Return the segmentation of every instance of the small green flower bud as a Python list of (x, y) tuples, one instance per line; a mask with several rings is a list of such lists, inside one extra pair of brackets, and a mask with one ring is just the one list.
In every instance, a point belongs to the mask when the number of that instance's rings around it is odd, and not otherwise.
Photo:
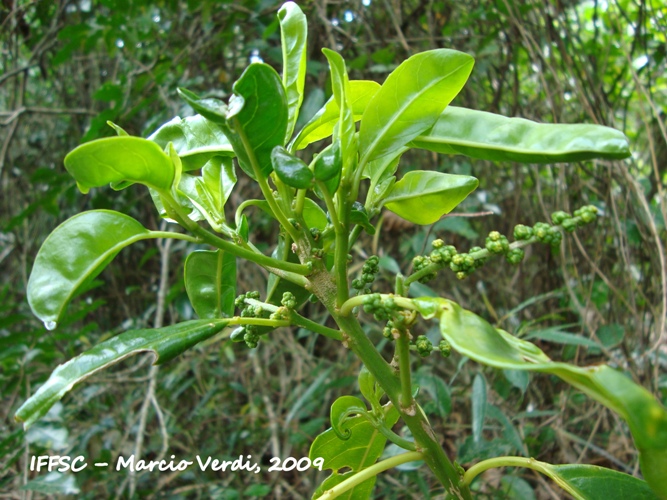
[(523, 259), (525, 255), (524, 249), (520, 248), (514, 248), (509, 251), (505, 256), (507, 261), (511, 264), (516, 265), (520, 263)]
[(246, 331), (246, 332), (243, 339), (246, 343), (247, 347), (253, 349), (257, 347), (259, 342), (259, 335), (256, 333), (252, 331)]
[(562, 226), (564, 230), (568, 232), (572, 232), (576, 230), (578, 226), (577, 222), (578, 222), (579, 218), (575, 217), (576, 218), (567, 219), (562, 222)]
[(488, 238), (489, 240), (494, 241), (499, 241), (501, 238), (501, 234), (497, 231), (493, 231), (489, 233)]
[(431, 351), (433, 350), (433, 346), (430, 340), (424, 335), (417, 336), (415, 343), (418, 354), (422, 357), (426, 357), (430, 355)]
[(432, 243), (432, 247), (435, 249), (439, 249), (443, 247), (444, 247), (444, 241), (441, 239), (435, 239)]
[(252, 291), (246, 293), (246, 298), (251, 299), (258, 300), (260, 299), (260, 295), (259, 291)]
[(362, 280), (366, 283), (372, 283), (375, 279), (375, 275), (371, 273), (367, 273), (369, 274), (363, 274), (362, 276)]
[(353, 279), (352, 282), (352, 287), (357, 290), (360, 290), (364, 288), (365, 284), (364, 280), (360, 279)]
[(551, 230), (550, 232), (551, 227), (547, 223), (539, 222), (534, 225), (533, 231), (538, 240), (544, 243), (550, 243), (551, 235)]
[(526, 240), (532, 237), (533, 233), (533, 229), (530, 227), (520, 224), (514, 227), (514, 236), (515, 240)]
[(451, 345), (446, 341), (444, 340), (440, 341), (438, 348), (442, 356), (446, 358), (450, 356), (452, 350)]
[(288, 292), (284, 292), (281, 300), (281, 304), (285, 307), (289, 309), (293, 309), (297, 307), (297, 302), (296, 298), (291, 292), (287, 291)]
[(552, 213), (551, 218), (554, 225), (561, 225), (564, 221), (572, 218), (572, 216), (566, 212), (562, 211), (557, 211)]
[(464, 271), (460, 271), (456, 273), (456, 275), (457, 279), (462, 280), (463, 280), (467, 277), (467, 273), (463, 272)]
[(320, 231), (319, 229), (314, 227), (315, 228), (310, 228), (310, 232), (312, 237), (314, 241), (318, 241), (320, 237)]

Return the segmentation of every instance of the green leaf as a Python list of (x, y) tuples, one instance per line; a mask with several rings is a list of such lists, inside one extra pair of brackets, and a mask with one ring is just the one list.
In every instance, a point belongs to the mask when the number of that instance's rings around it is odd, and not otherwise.
[(658, 495), (652, 490), (647, 482), (624, 473), (598, 466), (574, 464), (554, 465), (530, 459), (526, 466), (538, 471), (554, 480), (558, 485), (577, 500), (607, 500), (611, 498), (621, 498), (649, 500), (658, 500), (666, 497)]
[[(229, 119), (230, 125), (234, 131), (232, 137), (228, 136), (237, 154), (241, 168), (254, 178), (254, 163), (263, 176), (268, 176), (272, 170), (271, 153), (275, 146), (284, 144), (288, 120), (288, 112), (285, 94), (281, 79), (271, 66), (255, 63), (248, 67), (233, 87), (234, 93), (242, 98), (243, 105), (240, 111)], [(230, 100), (230, 110), (233, 105)]]
[(184, 171), (196, 170), (200, 168), (215, 156), (235, 156), (232, 147), (220, 126), (200, 115), (196, 115), (184, 118), (176, 117), (163, 125), (147, 138), (166, 150), (168, 142), (172, 143), (182, 162)]
[(137, 241), (144, 239), (163, 237), (165, 233), (156, 233), (148, 230), (133, 218), (117, 212), (105, 210), (93, 210), (78, 214), (59, 225), (47, 238), (42, 245), (36, 257), (27, 287), (27, 298), (33, 313), (44, 322), (47, 329), (55, 328), (70, 300), (102, 271), (113, 259), (120, 250)]
[(319, 153), (315, 160), (313, 171), (315, 179), (323, 181), (327, 181), (333, 178), (342, 171), (342, 161), (340, 149), (340, 141), (336, 141)]
[(271, 156), (272, 165), (275, 172), (279, 179), (287, 185), (299, 189), (306, 189), (312, 186), (313, 180), (313, 173), (303, 161), (290, 153), (281, 146), (276, 146), (273, 150)]
[(520, 118), (510, 118), (486, 112), (456, 107), (447, 107), (431, 129), (415, 138), (410, 146), (447, 154), (461, 154), (476, 158), (495, 161), (512, 161), (530, 163), (550, 163), (580, 161), (595, 158), (620, 159), (630, 156), (628, 140), (622, 132), (608, 127), (589, 124), (543, 124)]
[(184, 279), (187, 293), (194, 310), (201, 319), (212, 319), (233, 316), (234, 302), (236, 295), (236, 257), (230, 253), (226, 253), (221, 250), (213, 251), (198, 250), (189, 254), (185, 262)]
[(402, 179), (394, 184), (384, 200), (385, 207), (389, 210), (409, 221), (418, 224), (425, 225), (433, 223), (449, 212), (465, 199), (478, 186), (478, 181), (475, 177), (447, 174), (430, 171), (410, 171)]
[(128, 182), (140, 183), (157, 190), (169, 190), (175, 178), (175, 168), (170, 158), (157, 144), (142, 138), (127, 136), (119, 136), (95, 140), (78, 146), (65, 157), (64, 163), (67, 170), (75, 179), (81, 192), (85, 194), (92, 188), (104, 186), (111, 183)]
[(220, 231), (225, 220), (224, 206), (237, 180), (231, 158), (214, 156), (203, 167), (201, 176), (194, 176), (187, 174), (183, 174), (177, 190), (184, 195), (199, 216), (195, 217), (189, 215), (192, 220), (200, 220), (204, 217), (216, 231)]
[(272, 67), (262, 63), (252, 63), (233, 85), (234, 96), (230, 100), (228, 106), (218, 99), (208, 98), (201, 98), (186, 89), (179, 89), (179, 94), (200, 114), (220, 126), (233, 148), (240, 166), (251, 178), (256, 179), (256, 171), (266, 178), (272, 170), (271, 152), (276, 145), (283, 145), (288, 121), (288, 113), (285, 92), (281, 79)]
[(334, 143), (338, 142), (341, 156), (343, 177), (349, 171), (353, 170), (356, 165), (357, 142), (356, 141), (356, 129), (352, 110), (347, 97), (350, 92), (349, 83), (345, 62), (340, 54), (328, 49), (323, 49), (322, 51), (328, 60), (330, 68), (334, 98), (339, 107), (339, 119), (334, 127), (333, 136)]
[(330, 409), (330, 419), (332, 428), (340, 439), (346, 440), (351, 436), (351, 432), (347, 427), (346, 422), (355, 416), (363, 413), (367, 413), (367, 408), (363, 401), (357, 397), (353, 396), (341, 396), (335, 400)]
[[(339, 438), (333, 429), (329, 429), (317, 437), (311, 446), (309, 456), (311, 460), (320, 457), (324, 458), (323, 469), (332, 469), (333, 474), (323, 482), (312, 497), (317, 498), (327, 490), (359, 471), (374, 464), (382, 454), (387, 440), (363, 415), (348, 419), (345, 426), (350, 432), (349, 438), (344, 440)], [(356, 499), (368, 498), (377, 478), (373, 477), (337, 498)], [(399, 416), (398, 411), (390, 405), (385, 417), (385, 426), (390, 429), (398, 420)], [(348, 473), (339, 475), (338, 470), (348, 468), (353, 470)]]
[(291, 136), (298, 117), (300, 107), (303, 100), (305, 82), (307, 55), (307, 19), (297, 4), (293, 2), (285, 2), (277, 13), (280, 23), (283, 60), (283, 72), (282, 79), (285, 90), (289, 116), (285, 138), (286, 142)]
[(446, 299), (423, 297), (412, 302), (425, 317), (440, 317), (440, 332), (456, 351), (478, 362), (501, 369), (529, 370), (553, 374), (570, 384), (613, 411), (626, 420), (640, 454), (640, 465), (645, 479), (657, 494), (667, 498), (667, 476), (663, 473), (667, 466), (667, 411), (647, 390), (633, 382), (630, 378), (606, 365), (579, 367), (553, 361), (535, 345), (494, 327), (475, 314)]
[(596, 349), (599, 349), (599, 344), (588, 338), (562, 330), (561, 327), (553, 327), (531, 332), (525, 336), (525, 340), (530, 340), (535, 339), (562, 344), (571, 345), (578, 345)]
[(370, 223), (367, 212), (365, 208), (362, 204), (358, 202), (354, 202), (351, 209), (349, 221), (354, 224), (361, 225), (368, 234), (371, 235), (375, 234), (376, 228)]
[(24, 423), (24, 427), (27, 428), (47, 413), (49, 409), (78, 383), (96, 372), (122, 360), (131, 355), (143, 352), (153, 352), (156, 358), (155, 363), (160, 364), (172, 359), (196, 344), (215, 335), (225, 327), (228, 320), (196, 320), (156, 329), (144, 329), (128, 331), (103, 342), (56, 368), (49, 378), (16, 412), (15, 419)]
[(471, 56), (457, 51), (446, 49), (438, 49), (420, 53), (410, 57), (388, 76), (381, 88), (370, 101), (362, 117), (359, 135), (359, 145), (360, 163), (364, 165), (373, 160), (397, 151), (421, 134), (432, 127), (445, 108), (463, 87), (472, 69), (474, 61)]
[(80, 493), (80, 489), (77, 484), (75, 476), (71, 474), (66, 474), (54, 471), (42, 476), (36, 477), (21, 487), (21, 490), (33, 491), (47, 495), (76, 495)]
[(483, 376), (479, 373), (474, 376), (471, 398), (472, 406), (472, 433), (474, 441), (479, 442), (482, 438), (482, 434), (486, 415), (487, 395), (487, 385)]
[(308, 228), (316, 228), (322, 231), (329, 223), (326, 214), (321, 207), (310, 198), (305, 198), (302, 215), (306, 224), (307, 224)]
[[(290, 150), (297, 150), (302, 149), (312, 143), (328, 137), (332, 135), (334, 127), (340, 116), (340, 108), (333, 95), (327, 102), (310, 120), (299, 133), (290, 145)], [(347, 97), (348, 103), (352, 110), (353, 116), (355, 122), (360, 120), (367, 106), (371, 99), (380, 88), (380, 86), (377, 82), (364, 80), (351, 80), (349, 83), (349, 92)]]

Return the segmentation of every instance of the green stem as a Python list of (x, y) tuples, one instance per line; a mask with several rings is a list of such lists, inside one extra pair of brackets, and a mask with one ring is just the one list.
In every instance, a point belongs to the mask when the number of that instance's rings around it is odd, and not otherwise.
[[(349, 316), (351, 313), (354, 307), (361, 306), (368, 296), (366, 295), (361, 295), (350, 298), (340, 306), (339, 311), (340, 315), (345, 316)], [(400, 297), (392, 294), (378, 294), (383, 299), (392, 298), (397, 305), (401, 308), (411, 310), (416, 310), (412, 300), (404, 297)]]
[[(337, 210), (334, 202), (324, 182), (320, 181), (316, 181), (323, 197), (333, 225), (335, 234), (334, 271), (336, 279), (337, 299), (337, 304), (339, 307), (348, 299), (349, 295), (348, 291), (349, 287), (347, 280), (348, 230), (348, 225), (345, 220), (339, 217), (345, 217), (345, 206), (339, 204), (339, 210)], [(343, 201), (340, 197), (338, 201)]]
[(377, 381), (400, 413), (403, 420), (410, 430), (415, 441), (417, 450), (423, 454), (423, 458), (438, 479), (449, 492), (454, 493), (459, 500), (473, 500), (467, 485), (461, 484), (461, 479), (457, 470), (444, 452), (424, 414), (413, 407), (407, 411), (400, 406), (401, 383), (390, 366), (382, 357), (368, 338), (355, 317), (342, 316), (329, 301), (324, 303), (341, 329), (347, 335), (346, 344), (360, 359)]
[(395, 351), (399, 366), (399, 374), (401, 385), (401, 408), (408, 412), (411, 408), (413, 412), (415, 407), (412, 395), (411, 373), (410, 360), (410, 344), (407, 330), (403, 329), (399, 329), (400, 335), (396, 340)]
[(381, 433), (389, 440), (393, 443), (402, 448), (411, 451), (415, 451), (416, 447), (415, 443), (404, 438), (400, 436), (388, 428), (383, 425), (381, 425), (375, 428)]
[(391, 458), (378, 462), (373, 465), (358, 472), (349, 478), (338, 484), (331, 489), (326, 491), (318, 498), (322, 500), (329, 500), (334, 499), (365, 481), (389, 469), (400, 465), (406, 463), (423, 459), (422, 454), (418, 452), (413, 451), (391, 457)]
[(276, 320), (265, 318), (260, 318), (242, 317), (236, 316), (229, 319), (227, 325), (247, 325), (268, 326), (276, 328), (281, 327), (286, 327), (291, 326), (290, 322), (285, 320)]
[(232, 118), (233, 124), (245, 149), (257, 181), (264, 196), (276, 218), (283, 227), (286, 232), (296, 241), (298, 238), (298, 233), (288, 220), (284, 213), (279, 206), (276, 201), (267, 180), (262, 174), (261, 170), (256, 157), (243, 128), (236, 117)]
[(185, 234), (166, 231), (151, 231), (151, 235), (157, 238), (165, 238), (178, 239), (188, 241), (195, 243), (199, 243), (200, 241), (199, 239), (189, 235)]
[(295, 213), (298, 217), (302, 216), (305, 199), (307, 190), (305, 189), (299, 189), (297, 192), (296, 198), (295, 209)]
[[(300, 315), (294, 311), (291, 311), (291, 322), (292, 324), (309, 330), (335, 340), (341, 341), (343, 340), (343, 336), (342, 332), (319, 324)], [(250, 305), (259, 306), (271, 312), (276, 312), (279, 308), (278, 306), (260, 301), (255, 299), (245, 299), (245, 302)]]

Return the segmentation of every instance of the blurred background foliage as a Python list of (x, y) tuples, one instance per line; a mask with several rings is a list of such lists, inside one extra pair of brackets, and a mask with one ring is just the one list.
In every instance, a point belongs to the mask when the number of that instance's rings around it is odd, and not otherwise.
[[(150, 367), (150, 358), (135, 357), (79, 386), (43, 420), (26, 433), (12, 419), (15, 410), (55, 367), (93, 344), (128, 328), (167, 324), (192, 317), (182, 279), (183, 259), (192, 247), (184, 242), (141, 243), (123, 251), (100, 277), (95, 288), (71, 306), (69, 319), (51, 333), (29, 314), (24, 288), (37, 250), (51, 229), (74, 213), (91, 208), (111, 208), (131, 214), (153, 230), (161, 225), (147, 193), (137, 186), (121, 192), (100, 188), (83, 197), (61, 164), (65, 154), (81, 142), (114, 134), (105, 122), (112, 119), (133, 135), (147, 135), (172, 116), (192, 113), (176, 96), (176, 86), (224, 97), (250, 60), (262, 60), (280, 69), (280, 38), (276, 16), (280, 2), (237, 0), (1, 0), (0, 11), (0, 486), (3, 498), (28, 498), (51, 494), (76, 494), (80, 497), (243, 498), (307, 498), (326, 473), (267, 473), (269, 457), (307, 456), (310, 441), (328, 426), (328, 406), (337, 395), (357, 393), (358, 362), (337, 344), (304, 331), (279, 331), (250, 353), (243, 344), (203, 344), (158, 370)], [(471, 80), (453, 104), (546, 122), (597, 123), (621, 128), (632, 141), (633, 158), (620, 162), (595, 161), (550, 166), (501, 164), (417, 152), (404, 157), (402, 169), (427, 168), (478, 176), (481, 187), (452, 215), (428, 227), (417, 227), (386, 213), (377, 224), (384, 230), (354, 247), (358, 265), (370, 254), (378, 254), (387, 279), (378, 283), (378, 291), (389, 290), (391, 272), (409, 270), (412, 260), (437, 236), (465, 251), (481, 242), (491, 229), (510, 235), (514, 224), (548, 220), (550, 212), (594, 203), (604, 215), (595, 226), (565, 238), (560, 253), (534, 246), (518, 269), (501, 263), (460, 283), (449, 273), (415, 292), (448, 296), (506, 330), (536, 342), (554, 358), (581, 364), (607, 362), (622, 369), (665, 402), (667, 395), (665, 211), (667, 80), (667, 8), (662, 0), (407, 0), (299, 1), (309, 20), (309, 60), (306, 95), (301, 123), (331, 95), (327, 67), (319, 48), (332, 47), (346, 57), (352, 78), (380, 81), (405, 58), (424, 49), (446, 47), (468, 52), (477, 59)], [(586, 462), (636, 474), (638, 460), (625, 424), (613, 414), (549, 376), (520, 374), (483, 368), (456, 355), (446, 360), (434, 355), (420, 364), (416, 378), (422, 387), (421, 402), (451, 455), (459, 454), (461, 464), (503, 453), (520, 454), (555, 463)], [(129, 474), (91, 466), (77, 474), (38, 474), (27, 469), (32, 454), (84, 455), (89, 461), (109, 461), (138, 452), (143, 458), (211, 456), (222, 459), (246, 454), (267, 465), (261, 474), (202, 472), (192, 466), (186, 472)], [(530, 471), (504, 471), (486, 475), (476, 486), (479, 498), (564, 498), (561, 491)], [(382, 475), (375, 490), (377, 498), (435, 498), (442, 493), (425, 467)], [(257, 213), (251, 222), (255, 240), (269, 250), (276, 240), (273, 224)], [(239, 292), (262, 288), (265, 277), (256, 267), (242, 266), (239, 273)], [(472, 398), (486, 410), (482, 440), (470, 439)], [(240, 179), (229, 210), (256, 191), (247, 178)], [(380, 326), (367, 323), (368, 333), (382, 346)], [(311, 308), (312, 318), (325, 322), (320, 310)]]

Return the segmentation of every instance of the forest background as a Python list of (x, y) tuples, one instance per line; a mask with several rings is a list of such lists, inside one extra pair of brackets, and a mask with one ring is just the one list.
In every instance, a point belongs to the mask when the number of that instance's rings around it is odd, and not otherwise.
[[(141, 496), (176, 498), (307, 498), (326, 473), (306, 472), (217, 475), (192, 469), (182, 473), (146, 473), (132, 479), (125, 473), (89, 467), (82, 473), (44, 476), (28, 471), (29, 457), (39, 454), (81, 455), (108, 462), (138, 452), (146, 458), (212, 456), (219, 458), (307, 456), (311, 440), (328, 426), (328, 407), (337, 396), (356, 392), (357, 361), (331, 341), (300, 331), (281, 331), (252, 352), (242, 344), (205, 343), (157, 370), (150, 370), (150, 356), (133, 358), (79, 386), (27, 433), (13, 420), (13, 413), (57, 365), (122, 330), (172, 323), (194, 317), (184, 289), (182, 261), (192, 244), (170, 240), (135, 244), (121, 253), (99, 279), (103, 284), (72, 305), (68, 319), (51, 333), (31, 315), (24, 293), (34, 256), (48, 233), (71, 215), (92, 208), (111, 208), (135, 216), (151, 229), (164, 228), (147, 194), (131, 188), (117, 193), (103, 188), (83, 197), (62, 165), (65, 154), (82, 142), (115, 134), (105, 123), (111, 119), (132, 134), (146, 136), (173, 116), (193, 113), (176, 94), (177, 86), (224, 98), (249, 61), (262, 60), (280, 69), (281, 59), (276, 2), (192, 0), (2, 0), (0, 12), (0, 497), (14, 498), (77, 493), (80, 498), (124, 497), (132, 480)], [(604, 214), (595, 225), (565, 239), (559, 252), (535, 246), (517, 269), (501, 264), (461, 282), (444, 279), (414, 287), (420, 295), (448, 296), (493, 323), (536, 343), (552, 357), (581, 365), (609, 361), (667, 402), (667, 279), (665, 249), (667, 157), (667, 7), (662, 0), (475, 0), (467, 2), (426, 0), (299, 1), (309, 20), (308, 76), (301, 125), (331, 96), (327, 63), (318, 47), (332, 47), (347, 59), (351, 78), (380, 81), (407, 56), (441, 46), (470, 53), (477, 60), (471, 78), (453, 104), (542, 122), (595, 123), (617, 127), (629, 137), (634, 157), (624, 161), (595, 161), (547, 166), (488, 162), (413, 152), (402, 161), (403, 171), (419, 168), (474, 175), (482, 180), (479, 189), (453, 214), (428, 227), (415, 226), (387, 213), (381, 219), (384, 237), (366, 240), (387, 272), (405, 268), (436, 236), (463, 249), (477, 245), (491, 229), (509, 235), (515, 224), (549, 220), (549, 213), (594, 203)], [(417, 380), (434, 400), (424, 408), (447, 447), (470, 462), (504, 453), (520, 454), (555, 463), (593, 463), (636, 474), (637, 458), (628, 430), (616, 416), (550, 376), (533, 374), (532, 380), (482, 367), (455, 355), (446, 360), (433, 356), (418, 369)], [(562, 492), (535, 473), (519, 470), (490, 476), (482, 498), (562, 498)], [(435, 482), (423, 468), (380, 477), (375, 491), (378, 498), (431, 498)], [(470, 440), (472, 379), (482, 373), (488, 387), (486, 424), (482, 444)], [(277, 238), (271, 221), (257, 213), (251, 222), (257, 243), (268, 252)], [(241, 175), (229, 209), (233, 209), (257, 188)], [(239, 269), (239, 292), (257, 289), (263, 278)], [(380, 339), (380, 326), (368, 324), (368, 334)]]

